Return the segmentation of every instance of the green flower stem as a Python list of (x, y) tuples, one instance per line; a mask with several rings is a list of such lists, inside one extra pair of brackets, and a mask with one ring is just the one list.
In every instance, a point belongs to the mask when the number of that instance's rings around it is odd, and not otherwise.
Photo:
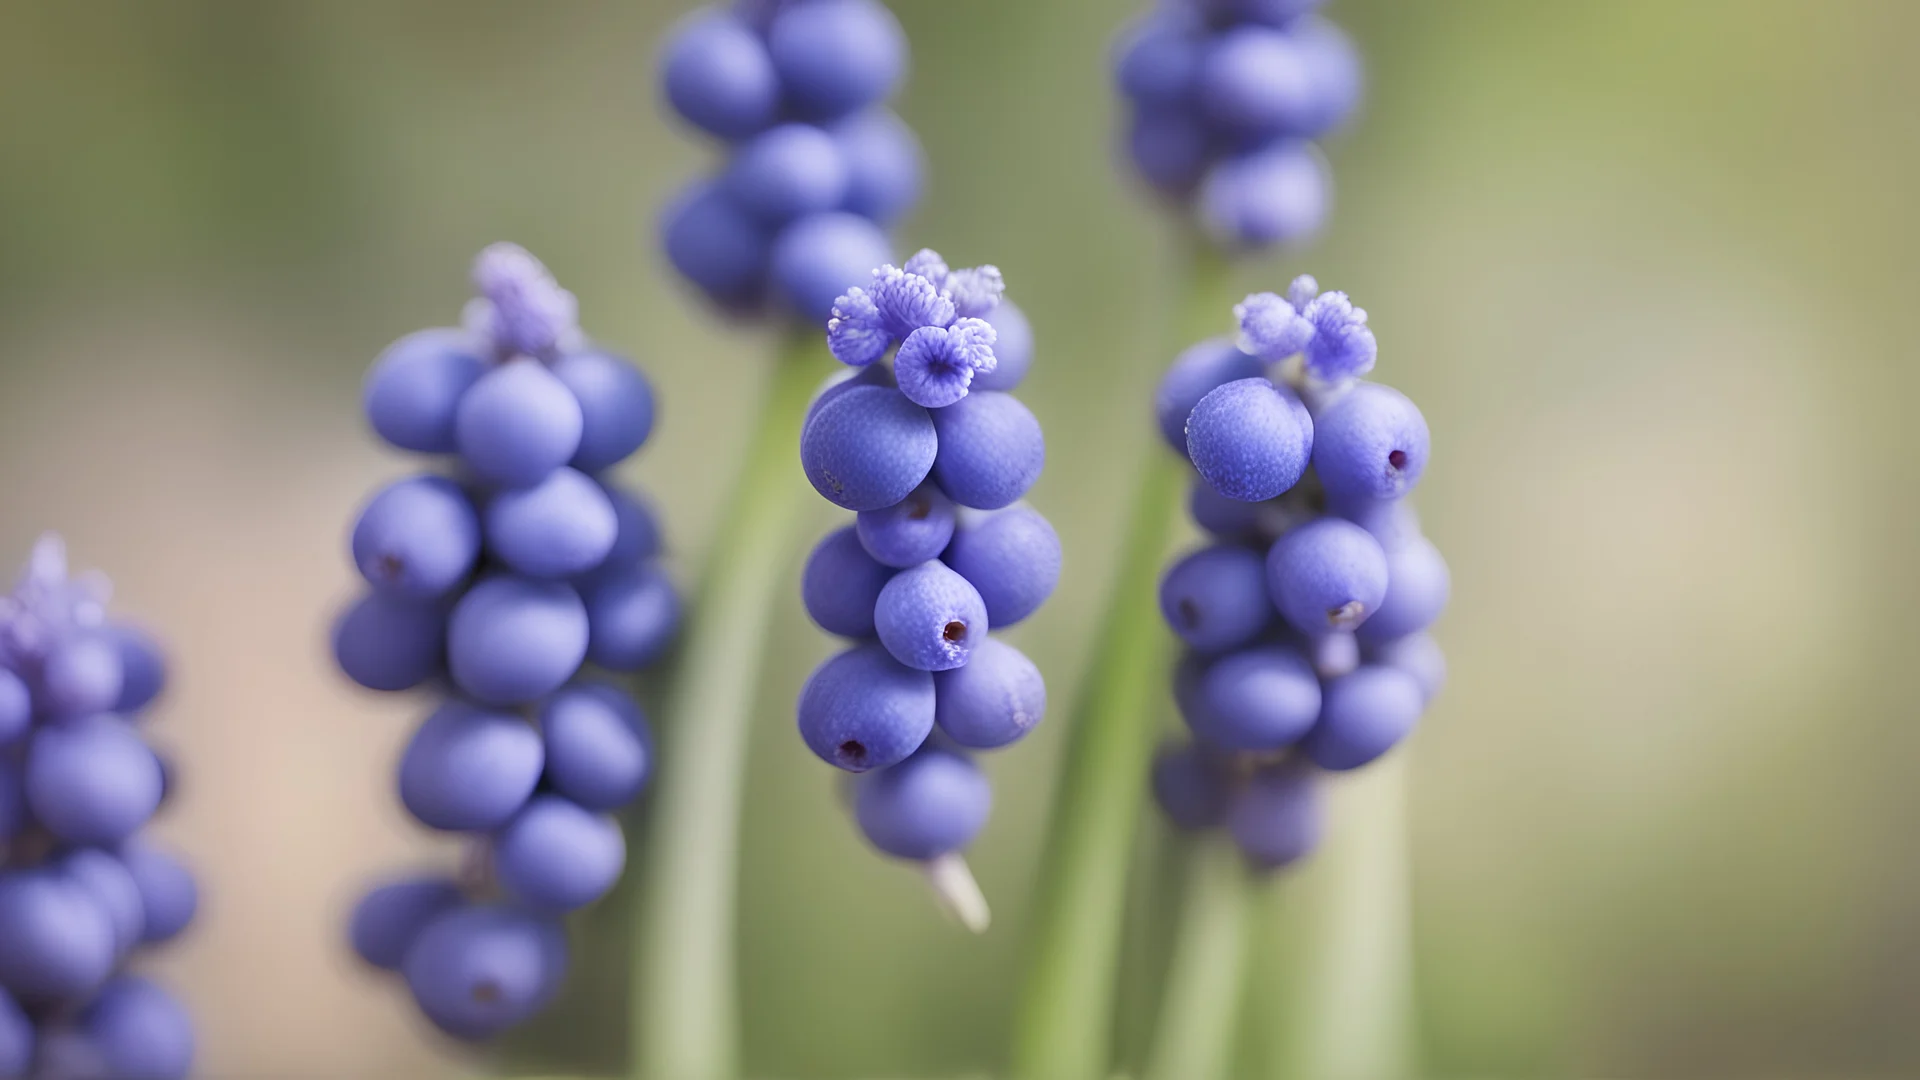
[(1237, 849), (1223, 836), (1210, 836), (1198, 841), (1188, 871), (1186, 892), (1163, 999), (1144, 1073), (1145, 1080), (1220, 1080), (1230, 1074), (1243, 980), (1243, 963), (1247, 948), (1250, 894), (1247, 871)]
[(739, 485), (716, 531), (699, 596), (690, 611), (680, 661), (667, 701), (646, 865), (640, 869), (633, 962), (632, 1075), (649, 1080), (725, 1080), (737, 1073), (738, 1029), (734, 941), (738, 841), (750, 722), (772, 612), (797, 554), (801, 528), (808, 516), (809, 492), (796, 458), (804, 412), (811, 395), (831, 368), (821, 334), (810, 333), (792, 340), (778, 363)]
[(1279, 1080), (1392, 1080), (1416, 1074), (1411, 948), (1411, 903), (1406, 814), (1407, 761), (1403, 750), (1350, 776), (1329, 778), (1326, 843), (1297, 876), (1278, 882), (1271, 910), (1262, 912), (1258, 964), (1264, 975), (1252, 994), (1253, 1025), (1268, 1034), (1258, 1052), (1258, 1075)]
[[(1030, 968), (1014, 1035), (1013, 1070), (1023, 1080), (1097, 1080), (1107, 1075), (1129, 857), (1145, 794), (1156, 721), (1166, 700), (1172, 644), (1157, 607), (1157, 583), (1183, 494), (1187, 464), (1156, 444), (1145, 446), (1120, 558), (1088, 673), (1069, 721), (1068, 745), (1043, 865)], [(1224, 261), (1197, 252), (1188, 282), (1187, 317), (1176, 321), (1180, 340), (1153, 361), (1156, 372), (1191, 340), (1227, 329)], [(1142, 427), (1148, 423), (1142, 394)]]

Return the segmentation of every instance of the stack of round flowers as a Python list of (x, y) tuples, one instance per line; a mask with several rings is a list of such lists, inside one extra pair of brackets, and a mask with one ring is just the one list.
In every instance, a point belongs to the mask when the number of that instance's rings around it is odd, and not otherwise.
[(910, 129), (882, 103), (899, 84), (907, 65), (907, 39), (891, 12), (877, 0), (752, 0), (700, 10), (679, 25), (660, 61), (665, 97), (682, 119), (727, 143), (730, 158), (716, 177), (695, 182), (668, 207), (661, 223), (663, 246), (674, 267), (724, 309), (749, 314), (772, 305), (823, 324), (837, 295), (892, 255), (885, 230), (917, 202), (922, 181), (922, 152)]
[(370, 891), (352, 916), (352, 944), (368, 963), (403, 974), (423, 1012), (442, 1029), (461, 1038), (486, 1038), (525, 1019), (542, 1006), (562, 979), (567, 957), (557, 917), (601, 898), (623, 871), (626, 844), (613, 813), (637, 797), (649, 778), (653, 750), (641, 708), (610, 682), (579, 677), (584, 665), (622, 673), (646, 667), (666, 651), (678, 621), (678, 596), (659, 564), (660, 536), (646, 503), (605, 474), (644, 444), (653, 425), (653, 394), (645, 377), (631, 363), (588, 342), (575, 325), (575, 301), (526, 250), (502, 243), (480, 253), (464, 328), (423, 330), (399, 340), (375, 363), (365, 385), (365, 409), (376, 433), (401, 450), (450, 457), (450, 469), (403, 478), (373, 496), (352, 531), (351, 554), (369, 589), (335, 626), (335, 656), (345, 673), (367, 688), (392, 692), (427, 685), (445, 699), (420, 725), (399, 763), (397, 783), (405, 809), (424, 826), (473, 837), (465, 873), (407, 877)]
[(0, 1077), (186, 1077), (192, 1064), (195, 1036), (185, 1008), (157, 984), (124, 970), (133, 953), (172, 939), (189, 924), (198, 903), (194, 879), (178, 861), (135, 835), (167, 798), (170, 772), (134, 727), (165, 681), (165, 664), (155, 642), (140, 629), (106, 619), (107, 582), (97, 574), (69, 580), (62, 541), (51, 535), (40, 540), (13, 594), (0, 599)]
[(1194, 742), (1161, 755), (1153, 779), (1160, 804), (1176, 825), (1197, 829), (1224, 823), (1252, 862), (1275, 868), (1310, 852), (1321, 832), (1315, 773), (1356, 769), (1382, 756), (1410, 732), (1444, 679), (1444, 659), (1427, 631), (1449, 599), (1449, 571), (1407, 501), (1428, 463), (1429, 429), (1416, 405), (1388, 386), (1361, 379), (1373, 366), (1377, 348), (1364, 311), (1304, 275), (1282, 296), (1260, 293), (1236, 308), (1241, 337), (1203, 342), (1180, 356), (1160, 386), (1155, 406), (1162, 432), (1196, 467), (1191, 513), (1213, 542), (1173, 563), (1162, 579), (1160, 599), (1164, 615), (1187, 649), (1175, 677), (1175, 695)]
[(1325, 219), (1332, 193), (1327, 163), (1312, 141), (1334, 131), (1352, 115), (1362, 93), (1363, 75), (1356, 51), (1341, 30), (1312, 13), (1322, 0), (1169, 0), (1131, 29), (1122, 41), (1116, 64), (1116, 81), (1132, 107), (1126, 138), (1128, 156), (1146, 183), (1173, 200), (1192, 205), (1200, 223), (1217, 242), (1229, 248), (1257, 248), (1296, 241), (1314, 232)]
[(951, 889), (962, 851), (986, 822), (991, 792), (966, 751), (1003, 747), (1023, 737), (1045, 713), (1045, 685), (1036, 666), (1016, 649), (987, 635), (1025, 619), (1045, 601), (1057, 582), (1062, 558), (1058, 537), (1044, 517), (1019, 501), (1041, 474), (1046, 450), (1040, 424), (1012, 393), (1031, 361), (1031, 338), (1024, 333), (1001, 335), (991, 322), (1003, 288), (999, 271), (990, 266), (953, 271), (932, 251), (921, 251), (900, 268), (888, 265), (873, 271), (871, 288), (853, 288), (837, 300), (827, 339), (835, 356), (856, 370), (825, 388), (809, 408), (800, 446), (804, 471), (819, 493), (858, 518), (820, 541), (802, 576), (805, 607), (821, 628), (859, 642), (816, 669), (798, 700), (798, 726), (807, 745), (826, 762), (862, 776), (855, 797), (855, 815), (869, 842), (889, 855), (928, 864), (944, 894), (970, 922), (984, 917)]

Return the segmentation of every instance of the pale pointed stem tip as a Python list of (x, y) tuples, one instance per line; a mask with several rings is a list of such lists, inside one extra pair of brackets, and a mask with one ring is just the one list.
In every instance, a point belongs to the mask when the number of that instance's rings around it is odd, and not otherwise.
[(963, 856), (958, 853), (948, 853), (922, 864), (923, 873), (943, 907), (974, 934), (984, 934), (990, 926), (991, 912), (985, 897)]

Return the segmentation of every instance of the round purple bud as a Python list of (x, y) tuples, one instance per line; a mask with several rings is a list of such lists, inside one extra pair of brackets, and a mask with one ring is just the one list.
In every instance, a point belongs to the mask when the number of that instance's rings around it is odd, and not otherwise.
[(650, 666), (666, 653), (678, 629), (681, 612), (679, 593), (668, 576), (657, 564), (646, 563), (604, 575), (584, 585), (582, 591), (590, 631), (588, 659), (609, 671), (632, 672)]
[(1007, 506), (1025, 495), (1042, 471), (1045, 460), (1044, 436), (1039, 422), (1025, 405), (1007, 393), (990, 391), (975, 393), (932, 413), (932, 424), (938, 436), (938, 454), (932, 466), (932, 476), (949, 497), (962, 506), (990, 510)]
[(1299, 631), (1312, 637), (1355, 629), (1379, 608), (1388, 586), (1388, 566), (1385, 553), (1370, 534), (1352, 523), (1336, 518), (1321, 518), (1287, 531), (1271, 548), (1267, 560), (1267, 581), (1270, 595), (1283, 616)]
[(832, 127), (831, 132), (847, 168), (847, 191), (840, 208), (862, 216), (882, 226), (891, 226), (919, 201), (925, 170), (924, 152), (911, 129), (892, 111), (880, 108), (863, 111)]
[(425, 600), (447, 594), (466, 579), (478, 560), (481, 544), (479, 519), (468, 496), (452, 481), (440, 476), (418, 476), (396, 482), (376, 494), (361, 513), (351, 537), (351, 553), (362, 575), (374, 588), (399, 596)]
[(1016, 505), (991, 513), (966, 515), (942, 559), (975, 586), (985, 603), (989, 620), (997, 630), (1012, 626), (1035, 612), (1054, 591), (1063, 564), (1059, 536), (1045, 517), (1027, 505)]
[(786, 305), (795, 313), (822, 327), (830, 319), (835, 301), (853, 286), (869, 282), (873, 268), (891, 261), (891, 244), (880, 226), (860, 215), (839, 211), (804, 216), (780, 231), (771, 248), (771, 279)]
[(402, 755), (398, 769), (398, 787), (402, 803), (416, 820), (430, 828), (452, 831), (488, 831), (503, 824), (524, 806), (542, 775), (544, 758), (541, 736), (520, 716), (481, 709), (456, 700), (444, 703), (421, 723)]
[(1197, 737), (1213, 748), (1237, 751), (1276, 751), (1295, 744), (1313, 727), (1321, 709), (1321, 690), (1315, 671), (1298, 651), (1288, 646), (1270, 646), (1234, 653), (1219, 659), (1207, 668), (1199, 684), (1200, 707), (1186, 716)]
[(1320, 719), (1301, 744), (1311, 761), (1327, 770), (1350, 770), (1368, 764), (1387, 752), (1411, 732), (1424, 709), (1424, 694), (1413, 676), (1397, 668), (1369, 665), (1326, 683)]
[(492, 369), (472, 386), (460, 401), (456, 417), (456, 439), (462, 460), (482, 479), (506, 487), (529, 487), (570, 461), (580, 446), (584, 422), (581, 406), (570, 390), (542, 362), (522, 356)]
[(605, 352), (593, 350), (567, 355), (553, 365), (553, 374), (571, 391), (581, 406), (584, 421), (579, 446), (569, 464), (582, 472), (595, 473), (621, 462), (640, 448), (651, 433), (655, 409), (653, 391), (647, 377), (626, 359)]
[(1228, 338), (1216, 338), (1191, 346), (1180, 354), (1160, 380), (1156, 391), (1154, 407), (1160, 431), (1170, 446), (1183, 456), (1187, 456), (1187, 425), (1194, 408), (1212, 391), (1230, 382), (1264, 377), (1265, 366), (1259, 359), (1243, 351)]
[(874, 612), (881, 591), (893, 576), (893, 570), (873, 559), (859, 540), (854, 525), (829, 533), (814, 548), (803, 570), (802, 585), (803, 604), (810, 618), (827, 632), (850, 638), (872, 638), (875, 634)]
[(1216, 653), (1239, 647), (1256, 637), (1272, 621), (1273, 609), (1266, 590), (1266, 566), (1258, 553), (1236, 545), (1213, 545), (1191, 553), (1170, 566), (1162, 578), (1159, 591), (1160, 606), (1167, 623), (1188, 646), (1203, 653)]
[(934, 560), (896, 574), (881, 591), (875, 607), (875, 628), (880, 641), (898, 662), (923, 671), (943, 671), (965, 665), (975, 646), (986, 637), (989, 626), (985, 604), (975, 587), (944, 563)]
[(587, 654), (589, 634), (588, 612), (578, 593), (568, 584), (497, 575), (480, 581), (456, 604), (448, 620), (447, 650), (450, 672), (457, 687), (477, 701), (489, 705), (517, 705), (538, 700), (565, 683), (577, 670)]
[(531, 487), (502, 491), (490, 499), (483, 513), (487, 549), (514, 572), (537, 578), (562, 578), (581, 574), (601, 564), (615, 545), (619, 522), (613, 503), (599, 484), (574, 468), (562, 466)]
[(562, 797), (544, 794), (536, 796), (493, 838), (492, 863), (502, 888), (509, 896), (537, 911), (567, 912), (586, 906), (606, 894), (617, 881), (625, 864), (626, 851), (622, 829), (613, 817), (592, 812)]
[(1313, 464), (1332, 500), (1391, 499), (1405, 495), (1417, 485), (1429, 457), (1429, 429), (1418, 407), (1397, 390), (1375, 383), (1359, 383), (1321, 412), (1316, 424)]
[(1323, 811), (1318, 781), (1312, 771), (1291, 763), (1266, 766), (1254, 772), (1235, 796), (1227, 816), (1227, 826), (1237, 846), (1251, 863), (1266, 869), (1279, 869), (1309, 854), (1317, 847), (1323, 831)]
[(780, 81), (764, 44), (752, 28), (731, 13), (705, 8), (682, 21), (671, 34), (660, 60), (665, 96), (675, 110), (690, 123), (724, 139), (739, 139), (760, 130), (772, 121), (780, 104)]
[(1310, 238), (1325, 221), (1331, 200), (1331, 174), (1324, 158), (1311, 144), (1283, 141), (1215, 164), (1205, 176), (1200, 190), (1198, 212), (1201, 223), (1214, 240), (1231, 249), (1257, 249), (1279, 244), (1294, 244)]
[(1297, 485), (1306, 469), (1315, 439), (1315, 426), (1294, 391), (1258, 377), (1229, 382), (1207, 393), (1194, 408), (1186, 423), (1187, 453), (1202, 477), (1222, 495), (1247, 502), (1259, 502), (1277, 497)]
[(690, 186), (664, 210), (660, 220), (661, 244), (672, 266), (725, 310), (745, 310), (757, 305), (765, 293), (773, 239), (747, 212), (728, 198), (717, 183), (702, 181)]
[(849, 184), (849, 168), (832, 136), (811, 124), (787, 123), (761, 133), (737, 149), (721, 182), (735, 203), (766, 224), (776, 227), (803, 215), (836, 209), (847, 196)]
[(340, 669), (356, 683), (373, 690), (393, 692), (407, 690), (427, 680), (440, 670), (444, 653), (446, 625), (444, 611), (435, 603), (374, 591), (361, 598), (340, 617), (333, 634), (334, 655)]
[(800, 694), (797, 713), (799, 730), (808, 747), (826, 763), (857, 774), (903, 761), (924, 743), (933, 727), (936, 707), (933, 676), (900, 664), (879, 644), (858, 645), (831, 658), (815, 669)]
[(965, 849), (985, 825), (991, 806), (991, 788), (984, 774), (966, 756), (946, 750), (929, 747), (896, 765), (861, 778), (855, 798), (855, 816), (865, 836), (878, 850), (898, 858), (927, 861)]
[(935, 722), (955, 742), (970, 748), (991, 749), (1006, 746), (1020, 739), (1043, 719), (1046, 706), (1046, 684), (1037, 666), (1018, 649), (992, 637), (981, 640), (964, 666), (934, 674), (936, 701)]
[(813, 0), (782, 7), (768, 26), (767, 44), (788, 102), (803, 115), (814, 120), (833, 120), (885, 98), (905, 73), (908, 46), (903, 29), (885, 5), (874, 0)]
[(807, 477), (818, 492), (836, 505), (855, 511), (879, 510), (902, 502), (936, 467), (936, 454), (945, 451), (942, 437), (936, 434), (936, 421), (922, 408), (891, 388), (861, 384), (822, 401), (804, 428), (801, 440), (801, 458)]
[(890, 507), (861, 512), (856, 519), (856, 533), (863, 548), (876, 560), (889, 567), (905, 569), (939, 557), (954, 536), (955, 510), (952, 502), (936, 486), (923, 483), (904, 499)]
[(411, 333), (388, 347), (370, 368), (363, 387), (363, 408), (374, 430), (383, 440), (400, 449), (423, 453), (449, 453), (455, 450), (455, 417), (460, 399), (487, 369), (479, 341), (462, 329), (436, 328)]

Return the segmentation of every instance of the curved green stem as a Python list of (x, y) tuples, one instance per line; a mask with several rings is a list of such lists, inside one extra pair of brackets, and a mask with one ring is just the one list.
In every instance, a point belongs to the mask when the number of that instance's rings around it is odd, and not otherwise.
[(1243, 979), (1243, 961), (1248, 940), (1249, 894), (1247, 871), (1237, 850), (1225, 837), (1213, 836), (1200, 841), (1188, 870), (1187, 887), (1161, 1007), (1144, 1073), (1145, 1080), (1219, 1080), (1230, 1073)]
[[(1157, 583), (1184, 488), (1187, 465), (1157, 445), (1147, 445), (1141, 464), (1106, 616), (1072, 716), (1063, 775), (1056, 796), (1043, 869), (1031, 962), (1013, 1045), (1013, 1073), (1027, 1080), (1097, 1080), (1106, 1076), (1129, 858), (1144, 796), (1159, 704), (1164, 703), (1173, 644), (1157, 609)], [(1176, 322), (1180, 340), (1154, 362), (1156, 371), (1189, 341), (1187, 333), (1226, 330), (1225, 264), (1215, 256), (1195, 258), (1187, 291), (1191, 315)]]
[(641, 868), (633, 962), (632, 1075), (653, 1080), (723, 1080), (737, 1073), (738, 1029), (734, 941), (738, 841), (750, 722), (775, 597), (794, 561), (809, 494), (796, 458), (800, 429), (809, 397), (830, 368), (820, 335), (810, 334), (788, 346), (775, 373), (740, 482), (714, 536), (700, 594), (691, 610), (678, 669), (667, 702), (646, 866)]

